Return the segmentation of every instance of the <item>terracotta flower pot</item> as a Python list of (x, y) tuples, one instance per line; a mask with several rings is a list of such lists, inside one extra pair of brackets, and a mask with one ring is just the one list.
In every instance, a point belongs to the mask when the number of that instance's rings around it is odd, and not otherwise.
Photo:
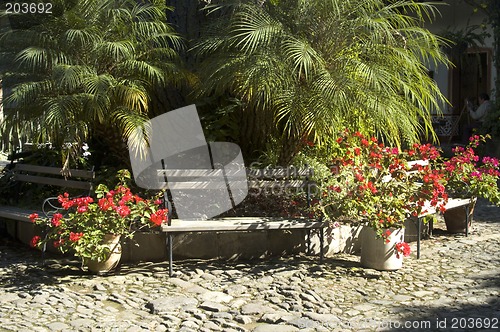
[(87, 267), (89, 271), (97, 274), (101, 274), (109, 272), (115, 268), (118, 264), (121, 258), (122, 252), (120, 241), (121, 235), (107, 234), (103, 240), (103, 244), (107, 246), (110, 250), (110, 252), (107, 259), (99, 263), (97, 260), (84, 260), (83, 264)]
[(403, 255), (398, 255), (395, 248), (397, 243), (404, 241), (404, 228), (396, 229), (390, 229), (391, 234), (388, 238), (389, 242), (386, 243), (385, 239), (377, 237), (375, 231), (370, 227), (365, 227), (362, 232), (361, 241), (361, 265), (364, 267), (385, 271), (397, 270), (401, 268), (403, 263)]

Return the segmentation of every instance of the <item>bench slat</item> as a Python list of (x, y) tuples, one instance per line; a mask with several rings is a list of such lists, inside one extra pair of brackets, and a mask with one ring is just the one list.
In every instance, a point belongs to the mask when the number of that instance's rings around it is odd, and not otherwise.
[[(227, 190), (227, 186), (225, 182), (219, 181), (184, 181), (180, 182), (171, 182), (165, 183), (165, 189), (176, 190)], [(242, 182), (242, 186), (246, 186), (246, 182)]]
[[(471, 203), (471, 199), (467, 198), (450, 198), (445, 206), (446, 210), (455, 208), (462, 207), (469, 205)], [(432, 207), (429, 202), (429, 204), (424, 205), (425, 211), (425, 212), (420, 214), (418, 217), (420, 218), (425, 216), (432, 215), (437, 213), (436, 207)]]
[(162, 225), (162, 231), (167, 233), (184, 232), (205, 232), (228, 231), (245, 231), (268, 230), (306, 229), (319, 229), (327, 226), (327, 222), (311, 221), (301, 218), (294, 219), (276, 218), (268, 218), (264, 217), (260, 218), (252, 217), (247, 218), (243, 217), (237, 218), (225, 218), (205, 220), (194, 220), (172, 219), (170, 226), (166, 225)]
[(280, 168), (276, 169), (247, 169), (247, 175), (249, 178), (266, 179), (275, 179), (296, 178), (302, 178), (310, 176), (312, 171), (309, 169), (295, 169)]
[[(61, 174), (62, 168), (56, 167), (42, 166), (26, 164), (16, 164), (14, 168), (14, 172), (22, 171), (27, 172), (33, 172), (47, 174), (62, 176)], [(95, 172), (86, 170), (69, 169), (71, 177), (75, 177), (89, 179), (95, 179)]]
[[(233, 186), (240, 182), (241, 186), (243, 187), (248, 185), (249, 188), (256, 189), (278, 189), (282, 190), (288, 188), (298, 188), (307, 187), (308, 182), (299, 180), (283, 181), (269, 181), (239, 180), (241, 181), (232, 181), (230, 182)], [(165, 188), (169, 189), (180, 190), (212, 190), (221, 189), (226, 190), (227, 186), (225, 182), (221, 181), (208, 181), (183, 181), (179, 182), (169, 181), (165, 184)]]
[(30, 218), (29, 220), (29, 215), (32, 213), (38, 213), (41, 217), (44, 213), (40, 211), (29, 210), (21, 208), (14, 207), (8, 206), (0, 206), (0, 218), (4, 218), (11, 219), (24, 222), (31, 222)]
[(445, 207), (447, 209), (451, 209), (459, 207), (465, 206), (471, 203), (471, 199), (469, 198), (450, 198), (447, 203)]
[(79, 181), (75, 180), (67, 180), (63, 179), (51, 178), (40, 176), (31, 175), (23, 174), (15, 174), (14, 177), (15, 180), (18, 181), (28, 182), (41, 184), (50, 185), (62, 187), (88, 190), (92, 190), (92, 184), (88, 182)]
[(298, 180), (266, 181), (250, 180), (248, 181), (250, 189), (251, 188), (262, 189), (266, 188), (270, 189), (275, 188), (298, 188), (307, 187), (308, 184), (312, 184), (313, 183), (305, 180)]
[[(172, 177), (181, 179), (191, 177), (195, 178), (200, 177), (219, 177), (225, 175), (229, 177), (236, 175), (241, 176), (242, 172), (240, 171), (235, 172), (230, 170), (224, 172), (220, 169), (158, 169), (157, 174), (161, 177), (165, 176), (168, 178)], [(246, 172), (247, 177), (252, 180), (259, 179), (266, 179), (270, 180), (274, 179), (278, 180), (289, 179), (296, 179), (305, 178), (310, 175), (310, 170), (304, 169), (291, 170), (283, 169), (271, 169), (265, 170), (247, 169)]]

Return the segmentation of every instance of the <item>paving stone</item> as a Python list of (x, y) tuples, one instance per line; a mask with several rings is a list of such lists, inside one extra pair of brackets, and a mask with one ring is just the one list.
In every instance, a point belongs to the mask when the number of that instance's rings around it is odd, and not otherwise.
[[(392, 272), (376, 271), (359, 267), (359, 256), (338, 253), (321, 265), (317, 265), (317, 257), (297, 256), (247, 262), (207, 261), (191, 262), (175, 262), (180, 267), (173, 278), (168, 278), (168, 265), (145, 263), (124, 264), (116, 275), (97, 277), (81, 272), (75, 264), (60, 256), (47, 257), (51, 268), (41, 266), (39, 253), (21, 245), (0, 243), (0, 315), (3, 329), (17, 331), (68, 331), (72, 330), (105, 331), (270, 331), (362, 331), (355, 323), (370, 321), (380, 323), (428, 320), (434, 324), (429, 330), (437, 330), (436, 321), (447, 319), (448, 329), (452, 318), (464, 317), (495, 318), (500, 310), (498, 276), (500, 272), (500, 209), (477, 204), (478, 216), (474, 221), (474, 230), (467, 239), (463, 234), (446, 235), (442, 221), (437, 221), (433, 238), (422, 241), (421, 259), (415, 258), (416, 243), (411, 243), (413, 254), (405, 260), (402, 270)], [(364, 327), (365, 331), (377, 329)]]
[(253, 329), (253, 332), (295, 332), (300, 330), (296, 327), (287, 325), (267, 324), (262, 324)]
[(66, 330), (70, 329), (70, 326), (68, 324), (61, 322), (54, 322), (49, 324), (48, 323), (48, 328), (52, 330), (53, 331), (59, 331)]
[(265, 313), (259, 320), (259, 322), (268, 323), (272, 324), (281, 322), (281, 315), (276, 313)]
[(218, 323), (212, 321), (208, 321), (204, 323), (203, 327), (209, 330), (210, 331), (223, 331), (223, 327), (218, 324)]
[(194, 293), (199, 293), (199, 294), (207, 292), (208, 291), (204, 288), (191, 282), (187, 281), (177, 278), (172, 278), (168, 281), (172, 284), (175, 285), (184, 289), (184, 291)]
[(238, 315), (234, 318), (236, 322), (243, 324), (249, 324), (253, 322), (253, 320), (251, 316), (243, 315)]
[(263, 314), (268, 313), (274, 313), (275, 311), (273, 308), (263, 305), (260, 303), (251, 303), (244, 305), (241, 309), (241, 313), (245, 315)]
[(200, 306), (200, 308), (208, 311), (215, 312), (227, 311), (228, 309), (228, 307), (217, 302), (208, 301), (204, 301)]
[(175, 311), (179, 309), (191, 306), (195, 306), (199, 303), (196, 299), (183, 296), (166, 296), (168, 297), (161, 298), (150, 302), (146, 304), (146, 308), (147, 308), (152, 312), (150, 313), (158, 314)]
[(208, 301), (220, 303), (225, 303), (230, 302), (233, 298), (233, 296), (226, 294), (222, 292), (212, 291), (206, 291), (208, 292), (201, 293), (199, 297), (201, 301)]

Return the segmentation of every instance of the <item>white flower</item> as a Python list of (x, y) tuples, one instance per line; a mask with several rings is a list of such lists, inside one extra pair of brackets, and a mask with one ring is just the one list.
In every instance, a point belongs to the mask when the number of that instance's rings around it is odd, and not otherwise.
[(84, 159), (85, 158), (91, 155), (92, 154), (88, 151), (89, 149), (89, 147), (87, 143), (84, 143), (82, 146), (83, 152), (84, 150), (83, 155)]

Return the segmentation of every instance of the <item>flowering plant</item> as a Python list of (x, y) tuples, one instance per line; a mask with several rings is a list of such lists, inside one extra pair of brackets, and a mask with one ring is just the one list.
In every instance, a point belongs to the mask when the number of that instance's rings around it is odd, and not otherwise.
[[(324, 216), (331, 220), (345, 220), (366, 224), (373, 228), (379, 237), (387, 239), (391, 233), (390, 229), (403, 227), (405, 220), (411, 216), (417, 216), (429, 208), (442, 209), (447, 199), (445, 191), (445, 180), (441, 171), (433, 166), (434, 162), (439, 158), (440, 154), (438, 150), (429, 144), (423, 145), (415, 144), (410, 149), (404, 150), (388, 147), (373, 138), (368, 138), (358, 132), (352, 134), (346, 129), (335, 142), (332, 172), (321, 182), (320, 187), (322, 194), (321, 202), (318, 206)], [(416, 160), (423, 160), (423, 164), (411, 164)]]
[(399, 242), (395, 244), (396, 256), (398, 258), (402, 255), (405, 257), (409, 256), (411, 251), (410, 246), (405, 242)]
[(66, 193), (59, 195), (57, 199), (61, 206), (60, 212), (56, 212), (49, 218), (41, 218), (35, 213), (30, 215), (31, 222), (47, 227), (46, 237), (34, 236), (31, 242), (32, 247), (40, 247), (49, 242), (63, 253), (70, 251), (84, 260), (95, 260), (99, 262), (106, 260), (110, 252), (109, 246), (103, 245), (103, 239), (107, 234), (120, 235), (131, 238), (136, 231), (142, 228), (158, 226), (167, 221), (167, 209), (160, 208), (161, 200), (157, 197), (151, 200), (146, 200), (132, 193), (126, 183), (131, 174), (126, 170), (118, 171), (119, 182), (113, 190), (109, 190), (104, 184), (98, 185), (95, 192), (96, 200), (89, 196), (72, 198)]
[(500, 175), (498, 159), (487, 156), (480, 158), (475, 151), (479, 146), (481, 142), (485, 142), (489, 136), (474, 135), (470, 137), (469, 144), (465, 147), (458, 146), (453, 149), (453, 156), (443, 162), (444, 169), (447, 175), (447, 188), (451, 195), (464, 198), (475, 197), (482, 197), (489, 200), (497, 205), (500, 201), (500, 192), (497, 183)]

